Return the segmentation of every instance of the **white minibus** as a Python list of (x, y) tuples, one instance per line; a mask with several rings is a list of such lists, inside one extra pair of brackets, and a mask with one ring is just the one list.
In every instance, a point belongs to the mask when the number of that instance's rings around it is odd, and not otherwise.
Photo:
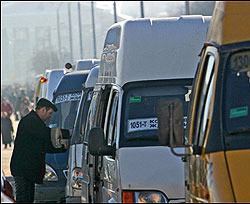
[(83, 153), (82, 169), (83, 173), (81, 201), (86, 202), (127, 202), (131, 203), (146, 202), (183, 202), (185, 197), (184, 192), (184, 164), (180, 158), (174, 156), (169, 147), (160, 146), (158, 135), (157, 105), (160, 100), (173, 97), (178, 98), (182, 101), (184, 112), (183, 118), (186, 119), (189, 96), (199, 57), (199, 53), (205, 40), (207, 28), (211, 17), (195, 15), (177, 17), (161, 18), (149, 18), (128, 20), (117, 23), (111, 26), (107, 33), (101, 58), (98, 81), (94, 89), (86, 123)]

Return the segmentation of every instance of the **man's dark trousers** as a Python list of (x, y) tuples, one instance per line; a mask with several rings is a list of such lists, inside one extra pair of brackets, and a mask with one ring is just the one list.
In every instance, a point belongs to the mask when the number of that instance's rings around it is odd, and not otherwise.
[(20, 176), (16, 176), (14, 177), (16, 189), (16, 202), (19, 203), (33, 203), (34, 201), (34, 197), (35, 183), (31, 181), (30, 181), (24, 177)]

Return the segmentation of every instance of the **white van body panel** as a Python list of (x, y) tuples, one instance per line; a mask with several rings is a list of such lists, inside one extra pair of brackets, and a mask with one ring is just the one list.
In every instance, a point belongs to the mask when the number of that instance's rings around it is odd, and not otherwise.
[(158, 146), (152, 147), (138, 147), (122, 148), (117, 151), (118, 159), (120, 168), (121, 184), (121, 188), (124, 190), (157, 190), (163, 192), (169, 199), (174, 198), (184, 198), (184, 164), (179, 157), (172, 154), (170, 148), (166, 147)]
[(47, 83), (46, 85), (44, 84), (42, 86), (42, 97), (49, 99), (51, 102), (53, 99), (53, 93), (55, 89), (56, 89), (59, 82), (62, 77), (63, 77), (64, 73), (64, 69), (55, 69), (51, 70), (46, 70), (45, 73), (45, 78), (49, 80), (48, 81), (44, 83)]
[[(151, 18), (128, 20), (114, 24), (109, 28), (108, 34), (111, 29), (120, 28), (120, 33), (119, 46), (112, 44), (104, 45), (101, 61), (98, 79), (98, 86), (106, 85), (111, 85), (113, 91), (114, 87), (118, 87), (119, 96), (117, 114), (116, 157), (103, 156), (101, 178), (103, 181), (101, 196), (103, 202), (122, 202), (121, 193), (122, 190), (137, 190), (160, 191), (166, 195), (169, 199), (184, 199), (184, 164), (181, 159), (173, 155), (168, 147), (156, 146), (134, 147), (119, 147), (121, 138), (121, 134), (120, 127), (123, 122), (121, 117), (123, 109), (122, 104), (122, 98), (124, 85), (130, 82), (141, 82), (157, 80), (184, 79), (190, 79), (194, 77), (199, 59), (199, 55), (206, 37), (206, 33), (211, 17), (206, 17), (199, 15), (194, 16), (186, 16), (166, 18)], [(103, 127), (105, 134), (107, 129), (108, 116), (106, 115), (105, 125)], [(107, 115), (112, 110), (108, 104)], [(91, 155), (89, 158), (95, 158)]]
[(81, 60), (77, 60), (75, 68), (75, 70), (88, 70), (92, 69), (92, 68), (100, 63), (100, 60), (98, 59), (79, 59)]
[[(70, 146), (69, 157), (68, 162), (69, 160), (68, 166), (69, 164), (69, 174), (67, 175), (71, 176), (67, 179), (66, 190), (66, 196), (68, 197), (68, 201), (67, 199), (66, 202), (72, 200), (74, 202), (77, 201), (72, 199), (75, 197), (79, 197), (80, 198), (82, 194), (81, 195), (81, 190), (75, 189), (73, 189), (71, 184), (72, 180), (72, 173), (75, 168), (82, 168), (82, 163), (83, 159), (82, 157), (83, 149), (83, 145), (82, 143), (80, 144), (73, 144)], [(97, 81), (99, 69), (99, 68), (98, 64), (97, 66), (91, 69), (85, 82), (84, 87), (87, 89), (93, 88)], [(80, 107), (79, 106), (78, 111), (80, 111)]]
[(91, 69), (89, 74), (87, 78), (84, 86), (86, 87), (84, 88), (90, 88), (94, 87), (98, 79), (99, 68), (100, 68), (98, 65), (97, 66)]
[(76, 144), (75, 147), (75, 166), (80, 168), (82, 164), (82, 159), (81, 158), (82, 152), (83, 144)]
[[(71, 167), (71, 169), (69, 169), (69, 176), (72, 176), (72, 172), (77, 166), (77, 168), (81, 168), (82, 164), (82, 159), (81, 159), (83, 144), (73, 144), (75, 145), (71, 145), (70, 148), (71, 151), (69, 153), (69, 161), (71, 161), (71, 163), (68, 163), (69, 167)], [(70, 183), (67, 184), (68, 190), (66, 191), (68, 196), (81, 196), (81, 190), (73, 189), (71, 186), (71, 178), (67, 179)]]
[(74, 160), (73, 153), (75, 150), (75, 145), (71, 145), (73, 146), (70, 146), (69, 151), (69, 155), (71, 155), (72, 155), (71, 157), (69, 156), (68, 159), (68, 167), (69, 165), (68, 171), (68, 175), (67, 182), (65, 188), (65, 195), (66, 197), (72, 194), (71, 179), (72, 172), (72, 168), (69, 168), (74, 166)]
[[(152, 80), (184, 78), (193, 78), (196, 70), (197, 64), (199, 60), (199, 55), (206, 37), (206, 33), (211, 17), (206, 17), (199, 15), (194, 15), (190, 16), (186, 16), (166, 18), (148, 18), (122, 21), (113, 25), (110, 29), (114, 27), (120, 26), (121, 28), (120, 46), (117, 51), (116, 65), (112, 67), (115, 70), (111, 70), (108, 66), (101, 66), (99, 76), (98, 83), (109, 83), (109, 82), (120, 85), (121, 87), (126, 83), (136, 81)], [(111, 79), (107, 82), (107, 78)]]
[[(68, 173), (67, 183), (65, 189), (66, 202), (69, 203), (78, 201), (79, 203), (81, 195), (81, 190), (75, 189), (73, 189), (71, 184), (72, 180), (72, 173), (75, 168), (81, 168), (82, 164), (82, 159), (81, 159), (83, 144), (73, 144), (75, 145), (71, 145), (69, 150), (68, 165), (69, 166)], [(78, 199), (73, 199), (74, 197), (78, 197)]]

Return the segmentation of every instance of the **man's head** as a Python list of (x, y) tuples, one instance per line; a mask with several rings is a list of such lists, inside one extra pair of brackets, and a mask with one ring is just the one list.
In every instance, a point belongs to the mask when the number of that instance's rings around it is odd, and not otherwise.
[(36, 111), (40, 118), (45, 122), (50, 119), (53, 113), (57, 111), (57, 109), (55, 105), (50, 101), (44, 98), (41, 98), (38, 102), (36, 107)]

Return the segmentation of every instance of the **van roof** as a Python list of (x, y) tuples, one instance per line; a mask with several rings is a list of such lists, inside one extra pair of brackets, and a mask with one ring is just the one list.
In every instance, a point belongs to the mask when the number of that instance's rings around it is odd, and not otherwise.
[(214, 10), (212, 19), (208, 29), (207, 40), (209, 42), (213, 42), (219, 45), (221, 45), (239, 42), (248, 41), (250, 40), (250, 2), (244, 1), (222, 1), (220, 2), (216, 2)]
[(89, 70), (95, 66), (96, 65), (100, 63), (100, 60), (98, 59), (79, 59), (81, 60), (77, 60), (76, 65), (76, 66), (75, 70)]
[[(47, 97), (50, 100), (54, 99), (53, 98), (53, 92), (54, 90), (57, 86), (61, 78), (63, 77), (64, 73), (64, 69), (57, 69), (53, 70), (49, 70), (45, 72), (45, 77), (46, 77), (48, 81), (47, 82), (47, 88), (45, 87), (43, 87), (43, 95), (44, 93), (46, 98)], [(45, 93), (44, 92), (45, 90)]]
[(85, 88), (89, 88), (94, 87), (97, 82), (99, 70), (100, 66), (98, 65), (96, 66), (90, 70), (90, 71), (86, 80), (85, 84)]
[(74, 71), (70, 73), (68, 73), (63, 76), (58, 84), (57, 89), (56, 87), (55, 93), (56, 95), (61, 94), (67, 92), (80, 92), (83, 86), (82, 86), (85, 82), (90, 71), (89, 70), (86, 70), (82, 71)]
[(59, 68), (57, 69), (46, 69), (45, 72), (61, 72), (65, 69), (60, 68), (62, 69)]
[[(111, 26), (109, 30), (119, 27), (121, 28), (120, 42), (116, 59), (116, 66), (103, 66), (103, 53), (99, 73), (98, 83), (115, 83), (121, 86), (128, 82), (137, 81), (166, 79), (187, 78), (193, 78), (194, 76), (199, 59), (198, 55), (206, 38), (206, 33), (211, 17), (198, 15), (191, 15), (187, 16), (162, 18), (147, 18), (122, 21)], [(104, 46), (104, 53), (106, 49)]]

